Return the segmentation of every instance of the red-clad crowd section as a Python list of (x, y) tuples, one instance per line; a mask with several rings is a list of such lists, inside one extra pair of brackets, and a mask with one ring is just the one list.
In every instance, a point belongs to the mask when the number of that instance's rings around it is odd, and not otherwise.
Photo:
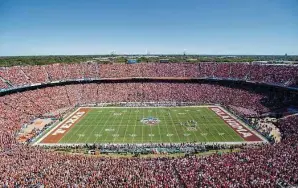
[(166, 64), (158, 63), (121, 64), (108, 64), (86, 63), (81, 63), (79, 64), (54, 64), (39, 66), (25, 66), (3, 67), (0, 68), (0, 89), (10, 88), (38, 83), (45, 83), (55, 81), (74, 79), (107, 78), (132, 77), (182, 77), (203, 78), (210, 77), (226, 79), (234, 79), (284, 85), (296, 85), (298, 81), (298, 69), (296, 65), (272, 65), (260, 64), (238, 63), (164, 63)]
[[(264, 113), (270, 110), (261, 102), (265, 95), (246, 90), (228, 87), (214, 84), (190, 83), (98, 83), (67, 85), (43, 88), (11, 94), (0, 97), (0, 187), (37, 187), (41, 186), (50, 187), (272, 187), (298, 184), (298, 115), (293, 115), (278, 120), (277, 127), (281, 130), (282, 142), (264, 146), (245, 149), (239, 152), (220, 155), (216, 154), (205, 157), (192, 156), (188, 157), (168, 158), (163, 157), (155, 158), (124, 158), (94, 157), (56, 153), (36, 147), (29, 147), (16, 143), (14, 135), (21, 125), (43, 114), (67, 107), (73, 107), (80, 104), (87, 104), (105, 102), (137, 102), (141, 101), (152, 102), (172, 101), (220, 104), (224, 106), (230, 106), (234, 108), (248, 109), (256, 113)], [(220, 65), (215, 63), (191, 64), (148, 64), (126, 65), (102, 65), (91, 63), (87, 64), (59, 64), (40, 66), (0, 68), (0, 86), (4, 88), (56, 80), (80, 78), (135, 77), (202, 77), (211, 76), (244, 79), (274, 83), (283, 83), (297, 81), (297, 67), (287, 66), (273, 66), (242, 64), (224, 64)]]

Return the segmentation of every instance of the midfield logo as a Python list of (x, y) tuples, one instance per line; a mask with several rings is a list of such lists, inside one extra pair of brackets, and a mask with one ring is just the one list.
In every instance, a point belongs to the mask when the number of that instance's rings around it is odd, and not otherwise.
[(143, 123), (147, 125), (151, 125), (149, 126), (153, 125), (157, 125), (160, 121), (158, 118), (150, 117), (146, 118), (144, 118), (140, 121)]

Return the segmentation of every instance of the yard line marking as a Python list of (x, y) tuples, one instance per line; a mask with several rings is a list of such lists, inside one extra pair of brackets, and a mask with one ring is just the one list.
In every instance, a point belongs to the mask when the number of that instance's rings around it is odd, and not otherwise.
[[(176, 117), (176, 119), (179, 121), (177, 122), (182, 122), (177, 114), (177, 113), (174, 113)], [(183, 126), (179, 125), (181, 128), (182, 126), (182, 129), (184, 133), (187, 132), (186, 128)], [(186, 139), (187, 139), (187, 142), (190, 142), (189, 139), (188, 135)], [(178, 125), (174, 125), (175, 127)], [(177, 110), (176, 109), (176, 111), (177, 111)], [(180, 113), (178, 113), (178, 114), (179, 114)]]
[[(122, 117), (121, 118), (120, 125), (122, 125), (122, 123), (124, 115), (121, 114)], [(118, 134), (120, 127), (118, 123), (118, 128), (116, 134)], [(116, 138), (116, 136), (113, 141), (114, 143)], [(116, 118), (115, 117), (115, 119), (116, 119)], [(125, 137), (125, 136), (124, 135), (124, 137)]]
[[(60, 138), (57, 143), (59, 143), (64, 137), (68, 138), (66, 137), (67, 133), (68, 133), (72, 133), (70, 135), (70, 138), (65, 141), (69, 142), (74, 135), (76, 135), (77, 131), (76, 131), (73, 133), (70, 132), (72, 131), (75, 126), (79, 126), (78, 125), (81, 121), (81, 120), (85, 121), (83, 120), (88, 117), (87, 115), (89, 111), (89, 110), (76, 122), (74, 122), (76, 123), (72, 125), (72, 128), (64, 135), (62, 135), (64, 136)], [(66, 118), (71, 119), (71, 117), (73, 117), (73, 115), (70, 115), (72, 116)], [(80, 111), (80, 107), (77, 111), (79, 112)], [(81, 128), (82, 127), (78, 128), (81, 129)], [(65, 121), (64, 119), (63, 121)]]
[[(235, 141), (236, 141), (238, 140), (233, 137), (235, 136), (230, 135), (227, 129), (221, 126), (220, 125), (220, 129), (221, 129), (225, 130), (223, 131), (226, 132), (228, 136), (229, 136)], [(222, 119), (221, 120), (219, 116), (216, 116), (215, 121), (217, 122), (221, 122), (225, 123)], [(216, 113), (210, 110), (209, 112), (208, 110), (208, 113), (214, 115), (212, 114), (216, 114)], [(223, 135), (220, 136), (222, 137), (224, 141), (229, 141), (225, 139)], [(215, 126), (216, 130), (219, 132), (217, 128), (216, 127), (218, 126)], [(231, 128), (227, 126), (227, 128), (231, 129)]]
[[(124, 133), (123, 140), (121, 136), (120, 141), (131, 140), (132, 136), (132, 143), (137, 143), (137, 141), (147, 142), (158, 142), (158, 139), (163, 142), (163, 139), (170, 141), (170, 143), (179, 139), (180, 142), (193, 139), (211, 141), (212, 139), (219, 140), (218, 142), (233, 140), (233, 141), (240, 140), (233, 134), (234, 130), (224, 127), (222, 120), (213, 115), (214, 112), (206, 108), (202, 108), (199, 112), (195, 109), (180, 109), (184, 112), (186, 112), (187, 116), (194, 120), (200, 120), (198, 128), (201, 133), (206, 133), (208, 129), (208, 134), (203, 137), (199, 134), (193, 134), (199, 132), (197, 131), (190, 134), (185, 130), (185, 127), (178, 127), (175, 123), (186, 117), (183, 115), (179, 116), (179, 110), (175, 114), (171, 107), (161, 108), (156, 108), (152, 107), (152, 109), (148, 108), (136, 108), (141, 112), (134, 114), (137, 119), (142, 113), (144, 118), (145, 117), (153, 115), (159, 116), (164, 119), (165, 127), (159, 126), (158, 128), (152, 126), (148, 127), (148, 133), (144, 133), (146, 126), (141, 126), (138, 120), (130, 127), (130, 121), (132, 122), (131, 118), (134, 119), (131, 115), (134, 109), (126, 114), (122, 114), (122, 117), (116, 116), (115, 117), (111, 111), (104, 109), (101, 114), (91, 110), (79, 121), (75, 123), (73, 132), (69, 131), (70, 135), (63, 142), (80, 143), (84, 140), (86, 142), (95, 140), (96, 143), (98, 140), (114, 142), (117, 140), (116, 135), (120, 136)], [(115, 131), (108, 134), (99, 134), (104, 131), (106, 127), (115, 128)], [(201, 112), (207, 118), (202, 119), (200, 116), (195, 115)], [(146, 135), (150, 132), (151, 138), (145, 140)], [(117, 113), (119, 109), (110, 109)], [(118, 124), (116, 129), (114, 126), (115, 121)], [(128, 114), (128, 119), (125, 124), (125, 121)], [(162, 131), (164, 127), (168, 131)], [(155, 136), (159, 133), (159, 137)], [(123, 107), (120, 111), (123, 112)], [(103, 124), (103, 127), (98, 125)], [(177, 133), (177, 139), (175, 138)]]
[[(169, 112), (169, 115), (172, 122), (172, 126), (174, 126), (175, 130), (179, 139), (179, 142), (182, 142), (178, 132), (173, 120), (171, 113), (171, 112)], [(170, 111), (170, 110), (169, 110)]]
[[(206, 113), (206, 114), (208, 118), (207, 119), (209, 126), (212, 126), (212, 128), (215, 128), (217, 133), (221, 132), (217, 129), (217, 125), (213, 123), (213, 122), (215, 118), (212, 113), (212, 115), (211, 116), (209, 108)], [(223, 141), (225, 141), (224, 137), (222, 136), (221, 136)], [(213, 137), (213, 130), (211, 134), (212, 134)], [(216, 139), (219, 137), (215, 136)], [(210, 121), (212, 118), (212, 122)]]
[[(97, 117), (92, 119), (94, 120), (90, 122), (98, 121), (92, 130), (92, 134), (99, 126), (99, 124), (101, 121), (98, 120), (98, 115), (100, 118), (99, 117), (100, 120), (104, 117), (103, 116), (101, 113), (97, 113), (96, 116)], [(90, 135), (85, 142), (87, 143), (89, 142), (87, 142), (89, 138), (92, 138), (92, 136)], [(100, 136), (96, 136), (96, 138), (94, 142), (97, 142), (98, 137), (102, 137)], [(95, 124), (93, 123), (89, 126), (91, 127)], [(100, 135), (102, 134), (98, 134), (96, 135)]]
[[(236, 138), (231, 134), (229, 132), (230, 129), (227, 129), (222, 126), (220, 126), (220, 130), (222, 130), (228, 134), (225, 134), (233, 140), (235, 141), (238, 139), (234, 139)], [(227, 140), (224, 135), (219, 135), (222, 136), (224, 139), (224, 141), (229, 141), (229, 139)], [(215, 119), (216, 122), (221, 122), (221, 119)]]
[[(112, 118), (112, 121), (113, 123), (112, 124), (113, 126), (116, 126), (114, 125), (115, 120), (117, 119), (116, 117), (118, 116), (112, 117), (112, 115), (113, 113), (110, 113), (110, 115), (108, 119), (110, 120)], [(108, 133), (105, 138), (105, 137), (104, 142), (106, 142), (107, 139), (107, 137), (108, 139), (111, 139), (110, 136)], [(115, 110), (112, 111), (115, 112)], [(112, 135), (114, 137), (114, 136)], [(115, 135), (115, 134), (114, 135)], [(118, 135), (119, 136), (119, 135)], [(109, 138), (108, 138), (109, 137)]]
[[(208, 123), (208, 132), (215, 138), (214, 142), (215, 140), (215, 143), (218, 138), (217, 133), (219, 132), (217, 128), (217, 126), (220, 126), (221, 128), (222, 124), (221, 122), (217, 124), (215, 123), (217, 122), (213, 122), (215, 117), (214, 115), (213, 117), (213, 113), (211, 116), (210, 111), (207, 107), (205, 110), (206, 111), (205, 114), (207, 117), (206, 119)], [(216, 131), (216, 133), (213, 131), (210, 131), (210, 126), (212, 129), (213, 130), (215, 129)], [(218, 141), (220, 142), (224, 141), (225, 139), (222, 140), (222, 141)]]
[[(137, 117), (135, 117), (136, 119), (134, 125), (134, 133), (132, 134), (135, 134), (135, 130), (138, 119), (138, 115), (139, 109), (137, 109), (137, 111), (135, 112), (137, 112), (135, 116)], [(134, 143), (134, 138), (136, 137), (132, 137), (132, 143)]]
[(132, 112), (132, 108), (131, 110), (130, 108), (128, 118), (128, 122), (126, 123), (125, 134), (124, 132), (123, 142), (123, 144), (126, 137), (126, 134), (128, 126), (129, 126), (130, 118)]
[[(105, 117), (108, 116), (108, 118), (106, 118), (104, 124), (103, 123), (102, 128), (99, 133), (100, 134), (102, 134), (102, 132), (105, 128), (107, 123), (111, 116), (111, 113), (107, 113), (110, 115), (104, 114), (103, 115), (103, 116), (106, 115)], [(102, 139), (104, 137), (103, 135)], [(103, 139), (106, 140), (106, 139), (107, 138)], [(96, 139), (96, 141), (97, 141), (97, 140)]]
[[(167, 125), (165, 113), (164, 112), (163, 116), (166, 127), (167, 131), (168, 134), (169, 132), (168, 125)], [(172, 142), (171, 137), (168, 137), (170, 141), (171, 144)]]
[(142, 143), (144, 143), (144, 135), (143, 137), (144, 126), (140, 126), (142, 127), (142, 139), (141, 137)]
[[(79, 124), (79, 121), (77, 125), (76, 123), (76, 126), (79, 127), (74, 133), (73, 132), (71, 136), (68, 140), (68, 142), (73, 142), (72, 139), (72, 137), (80, 134), (84, 133), (85, 130), (86, 132), (86, 128), (84, 122), (89, 119), (88, 114), (85, 115), (88, 115), (84, 117), (86, 118), (82, 119), (84, 121), (80, 122), (83, 124)], [(75, 139), (74, 143), (78, 143), (78, 140), (82, 138), (79, 136), (78, 136), (76, 140)], [(82, 128), (84, 131), (81, 131)], [(79, 134), (76, 133), (79, 132)], [(84, 126), (84, 130), (83, 128)]]
[[(68, 140), (68, 142), (73, 142), (71, 141), (73, 136), (75, 136), (77, 132), (81, 133), (82, 132), (82, 134), (86, 132), (85, 131), (87, 131), (88, 134), (88, 132), (87, 130), (89, 129), (86, 129), (86, 125), (88, 128), (89, 124), (86, 124), (83, 122), (87, 121), (85, 122), (90, 122), (89, 120), (90, 116), (90, 115), (88, 112), (85, 117), (86, 118), (81, 119), (83, 120), (79, 122), (74, 126), (80, 127), (73, 133), (72, 133), (71, 137)], [(78, 140), (81, 138), (79, 137), (78, 137), (75, 142), (72, 143), (78, 143)], [(91, 122), (92, 122), (93, 119), (93, 122), (95, 118), (90, 120), (92, 121)], [(83, 131), (80, 130), (83, 129), (85, 130)], [(88, 137), (87, 138), (88, 140)]]
[[(198, 116), (193, 117), (192, 113), (191, 112), (186, 114), (188, 115), (186, 116), (190, 116), (191, 119), (196, 120), (197, 120), (198, 124), (200, 123), (201, 124), (204, 126), (204, 125), (201, 120), (200, 122), (196, 117)], [(197, 134), (199, 132), (193, 131), (196, 133), (194, 135), (196, 139), (196, 142), (199, 142), (200, 140), (200, 139)], [(200, 126), (201, 125), (197, 125), (197, 126), (201, 133), (203, 132)], [(203, 137), (206, 142), (208, 141), (206, 137)]]
[[(164, 141), (162, 139), (160, 128), (160, 125), (159, 124), (157, 125), (158, 127), (160, 138), (160, 142)], [(156, 117), (158, 117), (157, 111), (158, 112), (159, 110), (160, 114), (162, 114), (160, 110), (162, 109), (158, 109), (156, 110), (155, 111)]]
[[(153, 136), (150, 137), (151, 142), (152, 142), (152, 138), (154, 135), (152, 132), (152, 126), (150, 126), (150, 131)], [(144, 111), (143, 112), (146, 110), (144, 109), (143, 108)], [(149, 111), (148, 110), (148, 112), (149, 112)], [(144, 117), (143, 116), (143, 118), (144, 118)]]
[(213, 122), (210, 122), (210, 119), (212, 119), (213, 121), (214, 117), (213, 115), (210, 115), (210, 111), (207, 107), (205, 110), (204, 108), (205, 114), (207, 117), (206, 119), (208, 123), (209, 124), (205, 127), (207, 127), (206, 131), (207, 129), (209, 134), (210, 133), (214, 139), (214, 142), (216, 142), (217, 138), (218, 138), (214, 132), (212, 131), (210, 131), (210, 127), (208, 126), (212, 126), (211, 127), (216, 129), (216, 133), (217, 132), (219, 132), (216, 128), (216, 125), (215, 127)]

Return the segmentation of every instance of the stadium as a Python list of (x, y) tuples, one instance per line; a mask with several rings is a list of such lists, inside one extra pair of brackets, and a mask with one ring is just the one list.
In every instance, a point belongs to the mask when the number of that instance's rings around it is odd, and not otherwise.
[(220, 187), (284, 187), (298, 185), (298, 86), (298, 66), (294, 64), (241, 63), (237, 62), (225, 63), (212, 62), (196, 63), (157, 63), (143, 62), (130, 64), (84, 62), (80, 63), (61, 63), (4, 67), (0, 67), (0, 113), (0, 186), (5, 187), (42, 187), (132, 187)]

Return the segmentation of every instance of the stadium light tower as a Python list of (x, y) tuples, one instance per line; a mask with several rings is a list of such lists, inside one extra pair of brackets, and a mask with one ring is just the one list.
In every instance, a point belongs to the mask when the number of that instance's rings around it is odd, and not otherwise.
[(113, 63), (115, 63), (115, 57), (114, 59), (115, 55), (115, 52), (117, 51), (113, 50), (111, 53), (111, 58)]
[(186, 54), (187, 49), (184, 49), (183, 54), (185, 58)]
[(183, 54), (184, 64), (186, 61), (186, 53), (187, 49), (184, 49)]

